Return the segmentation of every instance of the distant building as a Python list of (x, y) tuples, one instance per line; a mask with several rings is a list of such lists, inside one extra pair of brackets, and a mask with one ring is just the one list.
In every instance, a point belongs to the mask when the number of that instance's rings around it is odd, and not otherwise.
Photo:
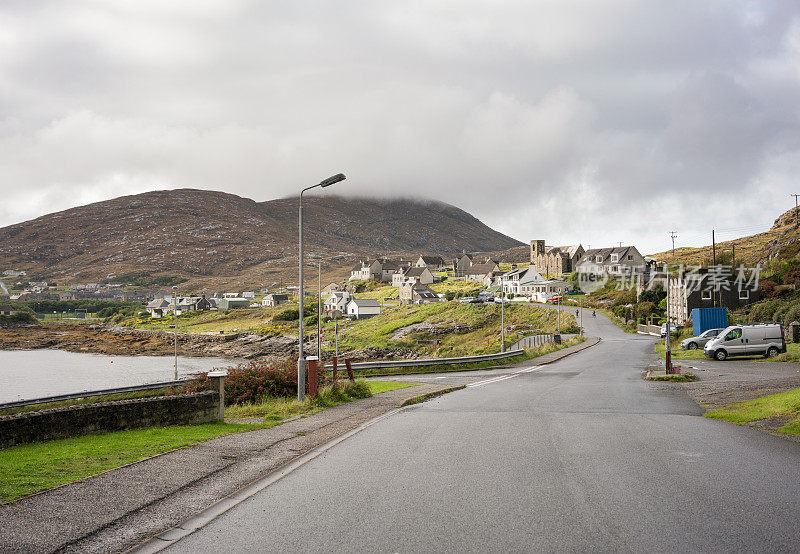
[(465, 277), (468, 271), (473, 265), (473, 255), (465, 253), (459, 256), (455, 259), (453, 263), (454, 267), (454, 277)]
[(439, 256), (426, 256), (424, 255), (419, 257), (415, 264), (414, 263), (415, 267), (426, 267), (433, 271), (439, 270), (447, 265), (443, 258)]
[(239, 297), (227, 298), (223, 297), (217, 301), (217, 305), (218, 309), (223, 310), (246, 308), (249, 307), (250, 302), (249, 299)]
[(591, 249), (586, 251), (581, 262), (577, 266), (577, 271), (601, 272), (611, 277), (620, 277), (634, 275), (643, 275), (649, 265), (644, 258), (634, 246), (622, 246), (609, 248)]
[(401, 286), (399, 292), (400, 303), (417, 304), (422, 304), (438, 302), (443, 300), (432, 290), (426, 286), (412, 281), (408, 281)]
[(329, 315), (341, 315), (346, 313), (346, 305), (352, 297), (352, 295), (345, 291), (332, 291), (325, 301), (324, 306), (325, 312)]
[(285, 303), (289, 302), (289, 296), (285, 294), (279, 294), (273, 293), (265, 296), (262, 300), (262, 306), (266, 306), (273, 307)]
[(756, 283), (742, 276), (737, 282), (737, 275), (718, 275), (706, 268), (702, 268), (695, 271), (684, 271), (676, 278), (670, 280), (667, 313), (669, 319), (679, 325), (683, 325), (689, 319), (694, 308), (726, 307), (731, 311), (760, 300), (760, 292)]
[(581, 244), (566, 246), (546, 246), (544, 240), (533, 240), (531, 243), (531, 250), (530, 259), (531, 263), (538, 272), (543, 275), (548, 275), (552, 274), (559, 275), (575, 271), (578, 264), (584, 256), (585, 251)]
[(347, 315), (356, 319), (362, 319), (381, 314), (381, 307), (379, 302), (374, 299), (365, 299), (351, 298), (346, 305), (346, 309)]

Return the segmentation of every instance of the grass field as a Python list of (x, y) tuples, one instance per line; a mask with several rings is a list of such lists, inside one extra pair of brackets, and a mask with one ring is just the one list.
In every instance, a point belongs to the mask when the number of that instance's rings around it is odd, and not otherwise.
[(377, 381), (358, 381), (341, 387), (344, 394), (332, 394), (329, 387), (318, 397), (299, 403), (294, 399), (270, 399), (259, 405), (226, 408), (226, 417), (261, 417), (263, 422), (253, 424), (220, 422), (189, 426), (171, 426), (123, 431), (14, 446), (0, 450), (0, 502), (8, 502), (26, 495), (78, 480), (104, 471), (195, 443), (228, 434), (273, 427), (287, 417), (302, 414), (308, 414), (361, 397), (416, 385), (412, 383)]
[(711, 410), (705, 413), (705, 417), (724, 420), (741, 425), (777, 416), (785, 416), (789, 421), (775, 430), (784, 434), (800, 435), (800, 388), (786, 392), (775, 394), (747, 401), (734, 403), (715, 410)]

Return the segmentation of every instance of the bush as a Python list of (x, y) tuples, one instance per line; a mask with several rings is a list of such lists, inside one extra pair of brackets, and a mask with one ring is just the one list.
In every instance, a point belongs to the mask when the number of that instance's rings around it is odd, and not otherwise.
[(770, 280), (760, 281), (759, 287), (761, 293), (764, 298), (770, 298), (774, 296), (774, 290), (777, 284)]
[[(249, 361), (228, 369), (229, 373), (225, 380), (225, 405), (233, 404), (254, 403), (266, 396), (271, 397), (289, 397), (297, 394), (297, 373), (296, 360), (290, 360), (279, 362), (271, 362)], [(197, 392), (209, 389), (210, 381), (206, 372), (201, 374), (184, 384), (182, 392)]]
[(273, 321), (295, 321), (299, 319), (299, 309), (290, 308), (277, 313), (273, 317)]
[(26, 311), (22, 311), (9, 315), (0, 315), (0, 326), (13, 325), (38, 324), (38, 321), (34, 316), (34, 315)]

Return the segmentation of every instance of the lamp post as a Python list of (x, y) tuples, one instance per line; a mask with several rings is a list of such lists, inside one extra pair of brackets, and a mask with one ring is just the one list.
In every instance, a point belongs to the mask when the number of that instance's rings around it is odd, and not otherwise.
[(504, 279), (502, 274), (500, 278), (501, 288), (501, 353), (505, 352), (505, 338), (504, 315), (505, 294), (504, 285)]
[(299, 311), (299, 336), (298, 359), (298, 371), (297, 375), (298, 379), (297, 398), (299, 402), (305, 400), (305, 362), (303, 349), (304, 329), (303, 305), (304, 301), (303, 278), (303, 224), (302, 205), (303, 193), (311, 189), (318, 187), (326, 187), (346, 179), (344, 174), (339, 173), (326, 179), (315, 185), (302, 189), (300, 193), (299, 202)]
[(172, 288), (173, 292), (173, 304), (174, 326), (174, 380), (177, 381), (178, 377), (177, 345), (177, 287), (175, 284)]

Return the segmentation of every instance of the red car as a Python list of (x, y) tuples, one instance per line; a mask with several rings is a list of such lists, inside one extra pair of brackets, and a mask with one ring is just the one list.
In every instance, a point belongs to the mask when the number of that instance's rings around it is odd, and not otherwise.
[(556, 295), (549, 298), (548, 298), (547, 302), (552, 304), (556, 304), (562, 301), (562, 297), (560, 295)]

